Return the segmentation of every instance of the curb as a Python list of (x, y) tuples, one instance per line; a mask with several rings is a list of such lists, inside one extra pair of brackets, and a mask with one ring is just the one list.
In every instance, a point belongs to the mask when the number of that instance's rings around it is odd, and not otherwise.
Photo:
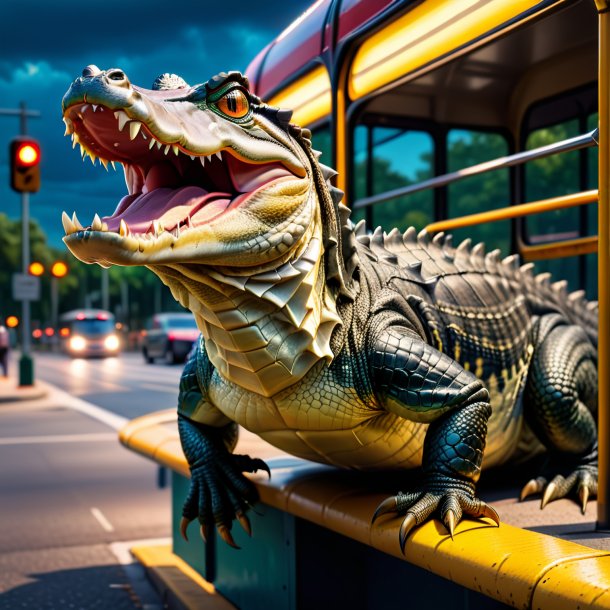
[(17, 386), (14, 379), (4, 380), (0, 379), (0, 404), (40, 399), (46, 397), (48, 393), (48, 387), (44, 384), (36, 383), (32, 386), (25, 386), (21, 388)]

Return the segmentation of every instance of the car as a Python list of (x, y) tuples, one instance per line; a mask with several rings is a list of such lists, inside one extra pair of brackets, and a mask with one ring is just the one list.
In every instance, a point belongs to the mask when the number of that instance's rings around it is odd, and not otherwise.
[(98, 309), (79, 309), (63, 313), (59, 319), (59, 326), (57, 333), (62, 351), (73, 357), (103, 357), (116, 356), (120, 353), (121, 342), (116, 330), (115, 319), (113, 314), (107, 311)]
[(147, 363), (152, 364), (157, 358), (162, 359), (169, 364), (184, 362), (193, 345), (198, 338), (200, 333), (192, 313), (160, 313), (153, 316), (147, 330), (142, 332), (142, 353)]

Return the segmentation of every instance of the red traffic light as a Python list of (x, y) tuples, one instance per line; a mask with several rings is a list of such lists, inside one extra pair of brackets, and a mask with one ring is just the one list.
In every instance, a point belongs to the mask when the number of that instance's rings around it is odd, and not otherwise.
[(16, 152), (17, 160), (21, 165), (28, 166), (36, 165), (40, 160), (40, 150), (37, 144), (30, 142), (24, 142), (19, 145)]
[(26, 137), (19, 137), (12, 140), (10, 146), (11, 182), (11, 187), (18, 192), (37, 192), (40, 187), (40, 170), (39, 165), (41, 157), (41, 151), (39, 143), (34, 139)]

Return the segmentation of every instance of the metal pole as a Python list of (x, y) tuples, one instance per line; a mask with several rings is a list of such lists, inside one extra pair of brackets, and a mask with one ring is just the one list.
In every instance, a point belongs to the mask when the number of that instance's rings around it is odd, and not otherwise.
[(109, 276), (108, 269), (102, 268), (101, 271), (101, 287), (102, 305), (102, 309), (109, 310)]
[[(33, 361), (30, 355), (31, 351), (30, 300), (22, 300), (22, 353), (20, 361), (19, 374), (19, 386), (29, 386), (33, 384)], [(27, 275), (30, 262), (29, 215), (29, 193), (21, 193), (22, 213), (22, 273)]]
[(58, 345), (59, 341), (58, 332), (59, 334), (58, 321), (58, 278), (52, 275), (50, 289), (51, 293), (51, 323), (55, 333), (53, 336), (53, 346), (54, 348)]
[(598, 357), (598, 431), (599, 453), (599, 472), (597, 529), (604, 530), (610, 529), (610, 360), (610, 279), (607, 275), (610, 271), (610, 91), (609, 59), (610, 47), (608, 38), (610, 33), (610, 6), (608, 0), (595, 0), (599, 16), (599, 49), (598, 68), (599, 90), (598, 94), (599, 110), (599, 157), (598, 176), (599, 180), (598, 229), (598, 284), (599, 288)]

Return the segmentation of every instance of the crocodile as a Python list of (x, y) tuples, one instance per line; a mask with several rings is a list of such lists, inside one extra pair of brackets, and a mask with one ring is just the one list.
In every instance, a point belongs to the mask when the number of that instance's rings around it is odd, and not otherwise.
[(520, 499), (540, 493), (542, 509), (549, 501), (573, 495), (583, 510), (597, 491), (597, 303), (587, 301), (583, 292), (568, 293), (566, 282), (551, 282), (549, 274), (535, 274), (531, 264), (521, 265), (517, 254), (506, 257), (465, 240), (454, 248), (449, 235), (367, 229), (363, 222), (354, 225), (333, 180), (337, 172), (321, 163), (308, 130), (291, 123), (292, 111), (269, 106), (249, 90), (248, 79), (237, 71), (222, 73), (194, 87), (175, 74), (161, 74), (150, 89), (134, 86), (120, 68), (101, 70), (92, 64), (71, 84), (61, 103), (66, 131), (85, 159), (123, 165), (128, 192), (111, 215), (95, 215), (89, 226), (63, 212), (64, 243), (80, 261), (102, 265), (145, 265), (167, 285), (176, 300), (193, 313), (202, 335), (183, 370), (178, 396), (178, 431), (192, 475), (180, 527), (186, 539), (188, 524), (198, 518), (204, 539), (214, 527), (228, 544), (236, 546), (230, 530), (236, 520), (251, 534), (247, 511), (258, 498), (248, 473), (269, 469), (263, 460), (233, 453), (240, 425), (275, 446), (300, 458), (350, 469), (399, 471), (420, 468), (422, 481), (383, 500), (371, 519), (400, 517), (399, 540), (402, 550), (413, 527), (438, 517), (451, 535), (462, 518), (488, 518), (499, 524), (497, 512), (476, 494), (481, 469), (522, 462), (546, 450), (547, 462), (523, 488)]

